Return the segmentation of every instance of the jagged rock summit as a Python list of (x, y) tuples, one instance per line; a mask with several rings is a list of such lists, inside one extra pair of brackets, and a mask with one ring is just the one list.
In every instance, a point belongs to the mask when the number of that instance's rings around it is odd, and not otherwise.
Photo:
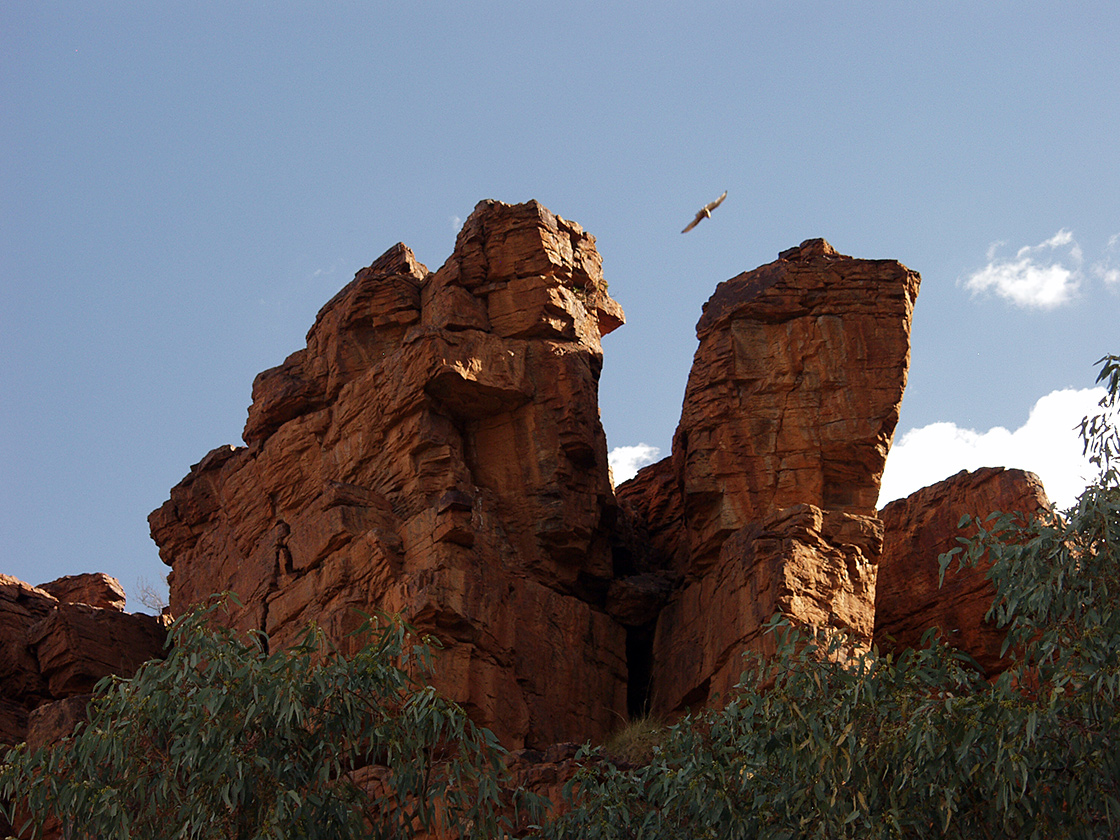
[(441, 640), (434, 683), (513, 748), (602, 738), (630, 713), (646, 708), (668, 715), (715, 698), (734, 682), (740, 653), (761, 643), (761, 626), (776, 609), (803, 623), (843, 627), (870, 642), (882, 527), (873, 509), (906, 378), (910, 322), (919, 276), (894, 261), (858, 260), (837, 254), (824, 240), (809, 240), (768, 265), (720, 284), (698, 323), (699, 344), (671, 457), (614, 492), (597, 406), (603, 336), (624, 323), (623, 311), (608, 295), (593, 237), (534, 202), (514, 206), (485, 200), (468, 219), (446, 264), (430, 273), (403, 244), (392, 247), (322, 308), (302, 350), (256, 378), (242, 447), (219, 447), (200, 460), (149, 521), (171, 575), (171, 609), (177, 614), (223, 590), (235, 590), (245, 605), (229, 618), (234, 626), (263, 629), (280, 646), (296, 640), (307, 621), (315, 620), (343, 645), (365, 611), (397, 611)]
[(150, 519), (152, 533), (171, 572), (170, 606), (177, 615), (216, 591), (236, 590), (246, 606), (232, 617), (237, 626), (264, 629), (278, 645), (295, 641), (307, 621), (316, 620), (339, 641), (361, 621), (360, 611), (398, 611), (442, 640), (435, 683), (511, 746), (538, 746), (607, 732), (626, 710), (626, 631), (601, 608), (613, 574), (610, 540), (616, 511), (597, 399), (603, 336), (624, 322), (623, 311), (608, 295), (593, 237), (534, 202), (513, 206), (486, 200), (468, 218), (445, 265), (431, 274), (403, 244), (394, 246), (323, 307), (308, 335), (307, 346), (256, 379), (242, 448), (222, 447), (205, 456)]

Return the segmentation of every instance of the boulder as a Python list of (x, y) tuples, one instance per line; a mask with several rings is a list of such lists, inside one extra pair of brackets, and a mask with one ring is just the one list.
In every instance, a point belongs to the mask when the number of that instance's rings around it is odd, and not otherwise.
[(945, 641), (971, 655), (990, 676), (1004, 669), (999, 656), (1006, 633), (984, 618), (994, 595), (985, 564), (960, 570), (955, 562), (947, 569), (943, 585), (940, 581), (939, 555), (960, 546), (959, 539), (975, 533), (974, 527), (963, 531), (957, 526), (965, 513), (983, 519), (993, 512), (1019, 513), (1031, 517), (1050, 514), (1051, 506), (1038, 476), (1019, 469), (985, 468), (971, 472), (965, 471), (886, 505), (880, 513), (884, 524), (884, 541), (876, 589), (874, 639), (881, 651), (896, 651), (919, 646), (927, 629), (939, 628)]

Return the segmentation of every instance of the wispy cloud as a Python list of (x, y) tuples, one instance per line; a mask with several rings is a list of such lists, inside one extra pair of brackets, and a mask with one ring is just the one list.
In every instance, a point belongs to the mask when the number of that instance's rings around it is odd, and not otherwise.
[(964, 279), (964, 286), (975, 295), (994, 293), (1018, 306), (1030, 308), (1050, 309), (1071, 301), (1080, 287), (1083, 254), (1071, 231), (1062, 229), (1051, 238), (1035, 246), (1021, 247), (1012, 258), (997, 258), (996, 253), (1007, 243), (999, 242), (991, 244), (987, 254), (988, 265)]
[(963, 469), (974, 470), (981, 467), (998, 466), (1024, 469), (1038, 474), (1051, 500), (1059, 508), (1068, 507), (1094, 476), (1095, 470), (1082, 455), (1082, 444), (1077, 430), (1083, 417), (1099, 413), (1098, 403), (1104, 394), (1104, 388), (1056, 390), (1036, 402), (1023, 426), (1013, 431), (999, 427), (980, 432), (947, 422), (936, 423), (907, 432), (893, 446), (888, 458), (882, 481), (879, 506), (948, 477)]
[(1120, 254), (1120, 233), (1111, 235), (1102, 258), (1092, 266), (1093, 274), (1115, 289), (1120, 289), (1120, 267), (1116, 267), (1115, 260)]
[(660, 449), (643, 443), (637, 445), (616, 447), (609, 452), (608, 459), (616, 486), (633, 477), (641, 467), (655, 462), (660, 457)]

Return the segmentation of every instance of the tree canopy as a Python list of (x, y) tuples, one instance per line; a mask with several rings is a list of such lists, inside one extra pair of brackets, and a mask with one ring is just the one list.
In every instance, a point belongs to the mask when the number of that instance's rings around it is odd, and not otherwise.
[(439, 828), (456, 837), (506, 837), (521, 808), (536, 814), (536, 799), (503, 789), (503, 752), (492, 733), (469, 722), (463, 710), (422, 683), (432, 644), (395, 617), (366, 623), (367, 644), (353, 657), (342, 657), (315, 627), (294, 647), (269, 653), (264, 634), (241, 634), (209, 620), (221, 601), (179, 620), (171, 629), (168, 659), (146, 663), (131, 679), (109, 678), (99, 685), (90, 709), (90, 721), (71, 738), (31, 753), (24, 744), (9, 752), (0, 770), (0, 788), (11, 805), (21, 804), (39, 823), (51, 816), (61, 819), (67, 838), (170, 840), (297, 838), (411, 838), (419, 831)]

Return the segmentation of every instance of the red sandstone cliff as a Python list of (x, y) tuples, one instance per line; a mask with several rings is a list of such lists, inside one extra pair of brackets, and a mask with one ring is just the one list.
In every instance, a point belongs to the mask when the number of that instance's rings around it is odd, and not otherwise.
[(321, 310), (302, 350), (257, 378), (242, 448), (223, 447), (205, 456), (150, 519), (153, 535), (171, 572), (171, 606), (177, 614), (216, 591), (235, 590), (246, 604), (238, 623), (265, 630), (278, 645), (294, 640), (308, 620), (317, 620), (339, 641), (362, 620), (357, 610), (401, 612), (446, 645), (437, 658), (436, 685), (512, 746), (537, 746), (604, 735), (626, 711), (625, 629), (601, 608), (612, 577), (611, 529), (616, 513), (596, 395), (602, 362), (600, 338), (624, 322), (621, 309), (607, 294), (593, 237), (534, 202), (515, 206), (480, 202), (458, 236), (453, 256), (433, 275), (399, 244), (368, 267)]
[(975, 529), (964, 532), (957, 527), (964, 514), (985, 518), (991, 512), (1019, 513), (1029, 517), (1048, 514), (1052, 507), (1037, 475), (1016, 469), (986, 468), (970, 472), (964, 471), (885, 506), (881, 512), (886, 534), (880, 566), (875, 603), (875, 642), (883, 652), (919, 646), (925, 631), (938, 626), (946, 642), (970, 654), (990, 676), (1004, 669), (999, 656), (1006, 633), (984, 618), (995, 594), (984, 566), (960, 570), (954, 562), (946, 571), (944, 583), (940, 582), (939, 555), (959, 546), (958, 538), (971, 535)]
[(362, 272), (321, 310), (303, 348), (256, 380), (242, 447), (217, 448), (196, 465), (149, 521), (171, 575), (171, 606), (178, 612), (220, 590), (235, 590), (247, 606), (234, 620), (286, 644), (313, 618), (339, 639), (360, 620), (357, 610), (398, 610), (446, 643), (437, 665), (436, 684), (514, 747), (601, 737), (624, 715), (651, 700), (655, 711), (670, 713), (725, 691), (736, 681), (742, 651), (758, 644), (762, 623), (778, 610), (806, 624), (842, 627), (869, 643), (872, 629), (875, 567), (883, 533), (873, 508), (906, 377), (909, 326), (919, 276), (893, 261), (853, 260), (816, 239), (783, 253), (777, 261), (719, 285), (698, 324), (700, 341), (671, 458), (620, 489), (626, 515), (619, 519), (597, 407), (602, 336), (622, 323), (621, 309), (607, 296), (593, 237), (536, 204), (481, 203), (467, 222), (448, 261), (433, 275), (399, 244)]
[[(1048, 508), (1038, 478), (1012, 469), (962, 473), (875, 512), (874, 505), (907, 377), (910, 322), (921, 278), (895, 261), (842, 257), (823, 240), (812, 240), (718, 286), (696, 326), (699, 342), (671, 455), (613, 491), (596, 401), (604, 335), (623, 324), (622, 310), (608, 295), (593, 237), (534, 202), (513, 206), (487, 201), (476, 206), (446, 263), (433, 274), (399, 243), (362, 271), (320, 311), (303, 348), (255, 379), (243, 446), (215, 448), (195, 466), (148, 521), (170, 575), (172, 609), (179, 614), (218, 591), (235, 590), (245, 605), (231, 617), (236, 626), (263, 629), (279, 646), (297, 639), (307, 621), (318, 621), (342, 646), (367, 611), (397, 611), (441, 640), (435, 684), (521, 752), (510, 759), (518, 779), (552, 794), (574, 769), (570, 748), (549, 745), (604, 737), (631, 710), (670, 716), (725, 695), (738, 678), (744, 651), (766, 649), (762, 626), (776, 611), (803, 625), (846, 629), (858, 645), (913, 645), (933, 625), (994, 671), (1003, 635), (982, 620), (991, 592), (981, 570), (951, 574), (937, 589), (937, 554), (954, 547), (960, 514)], [(155, 618), (123, 615), (123, 591), (103, 576), (77, 576), (37, 588), (0, 575), (0, 741), (50, 741), (84, 715), (85, 692), (105, 673), (127, 674), (162, 649), (163, 627)]]
[(874, 616), (875, 578), (883, 531), (875, 510), (881, 475), (898, 417), (909, 360), (909, 332), (920, 276), (895, 261), (854, 259), (838, 253), (821, 238), (783, 252), (778, 260), (720, 284), (704, 309), (696, 330), (699, 340), (671, 456), (617, 489), (620, 503), (661, 560), (684, 579), (656, 621), (650, 680), (652, 710), (669, 714), (725, 694), (738, 681), (743, 651), (762, 646), (761, 625), (777, 611), (804, 625), (845, 629), (862, 645), (870, 645)]

